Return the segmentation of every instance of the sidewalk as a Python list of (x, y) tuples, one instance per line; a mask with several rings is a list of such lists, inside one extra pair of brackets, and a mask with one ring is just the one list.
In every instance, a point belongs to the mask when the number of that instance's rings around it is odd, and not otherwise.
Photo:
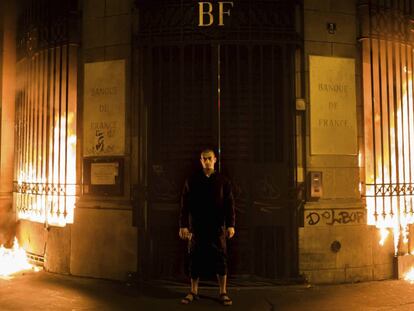
[(254, 287), (230, 287), (229, 293), (233, 300), (233, 306), (229, 307), (222, 306), (216, 301), (217, 289), (213, 287), (204, 287), (200, 289), (201, 299), (187, 306), (180, 305), (179, 301), (188, 290), (181, 286), (145, 286), (142, 292), (135, 288), (121, 283), (109, 281), (58, 275), (43, 272), (31, 273), (21, 274), (9, 279), (0, 279), (0, 310), (101, 310), (140, 310), (147, 311), (202, 310), (272, 311), (281, 310), (330, 310), (414, 310), (414, 285), (401, 280), (392, 280), (351, 284), (315, 286), (301, 285)]

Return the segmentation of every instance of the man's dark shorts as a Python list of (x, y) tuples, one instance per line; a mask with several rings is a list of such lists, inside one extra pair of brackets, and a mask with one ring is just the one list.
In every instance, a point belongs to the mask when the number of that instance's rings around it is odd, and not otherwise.
[(216, 275), (227, 275), (227, 262), (226, 239), (225, 231), (224, 227), (216, 231), (218, 233), (211, 235), (205, 235), (193, 233), (193, 237), (189, 243), (189, 273), (191, 278), (195, 279), (201, 277), (210, 277)]

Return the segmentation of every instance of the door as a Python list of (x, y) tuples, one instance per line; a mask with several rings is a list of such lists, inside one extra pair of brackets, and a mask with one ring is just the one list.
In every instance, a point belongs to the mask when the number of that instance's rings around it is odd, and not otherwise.
[[(249, 27), (235, 27), (238, 33), (229, 31), (224, 35), (216, 29), (201, 32), (186, 24), (191, 18), (194, 2), (182, 1), (181, 5), (162, 6), (162, 1), (143, 6), (142, 22), (135, 51), (138, 56), (141, 104), (145, 108), (146, 132), (142, 139), (146, 141), (146, 210), (141, 214), (145, 221), (145, 237), (140, 246), (142, 269), (151, 278), (174, 279), (186, 280), (184, 268), (186, 243), (178, 239), (178, 220), (181, 190), (185, 179), (191, 172), (199, 167), (200, 149), (208, 144), (219, 148), (219, 169), (231, 179), (236, 200), (236, 236), (229, 244), (230, 251), (229, 266), (231, 276), (256, 276), (274, 279), (288, 278), (297, 275), (297, 234), (295, 197), (294, 162), (294, 89), (295, 71), (293, 59), (296, 47), (293, 41), (282, 40), (276, 29), (283, 29), (283, 36), (294, 28), (293, 8), (288, 1), (246, 1), (240, 2), (239, 9), (252, 13)], [(172, 16), (160, 17), (161, 11)], [(264, 15), (272, 11), (271, 19)]]

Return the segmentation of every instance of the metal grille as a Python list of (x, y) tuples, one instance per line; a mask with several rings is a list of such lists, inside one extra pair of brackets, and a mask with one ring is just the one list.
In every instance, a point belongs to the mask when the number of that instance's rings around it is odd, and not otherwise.
[(413, 197), (414, 193), (414, 145), (412, 141), (414, 137), (413, 78), (414, 63), (413, 44), (410, 31), (411, 23), (409, 17), (412, 12), (412, 1), (375, 1), (369, 4), (361, 3), (360, 10), (364, 16), (361, 42), (362, 46), (364, 105), (365, 147), (365, 175), (366, 184), (365, 193), (368, 211), (368, 223), (383, 228), (393, 228), (400, 232), (404, 232), (408, 224), (414, 223)]
[(73, 44), (69, 34), (70, 23), (69, 14), (74, 5), (74, 1), (65, 1), (60, 8), (47, 0), (36, 2), (25, 1), (26, 7), (19, 15), (19, 60), (17, 64), (17, 87), (15, 119), (16, 129), (15, 149), (14, 204), (19, 219), (26, 219), (51, 225), (63, 226), (67, 223), (72, 223), (75, 199), (76, 167), (76, 133), (77, 45)]
[(283, 88), (284, 68), (282, 61), (282, 54), (286, 49), (283, 45), (267, 44), (235, 45), (222, 45), (221, 50), (221, 71), (222, 80), (221, 91), (223, 104), (221, 108), (222, 120), (222, 140), (226, 147), (222, 156), (231, 161), (244, 160), (253, 160), (260, 163), (269, 162), (284, 162), (284, 137), (285, 119), (283, 106), (285, 93)]
[(194, 45), (185, 47), (173, 46), (155, 47), (149, 50), (152, 60), (152, 77), (150, 81), (153, 92), (152, 97), (153, 104), (152, 108), (155, 132), (153, 130), (154, 152), (153, 156), (154, 161), (167, 160), (173, 161), (182, 160), (192, 160), (194, 151), (199, 149), (204, 144), (212, 143), (213, 138), (211, 133), (212, 123), (212, 117), (213, 87), (210, 82), (212, 78), (212, 51), (210, 45)]
[[(148, 203), (141, 213), (145, 215), (146, 235), (141, 244), (144, 256), (142, 270), (154, 277), (184, 277), (180, 262), (185, 251), (175, 236), (180, 194), (185, 177), (199, 166), (199, 149), (209, 144), (217, 147), (218, 169), (231, 178), (236, 199), (238, 238), (228, 246), (234, 250), (230, 259), (231, 275), (258, 274), (265, 277), (280, 278), (296, 274), (297, 261), (295, 242), (297, 229), (294, 224), (294, 211), (288, 198), (293, 181), (291, 170), (293, 159), (292, 143), (293, 135), (292, 109), (294, 67), (291, 56), (301, 41), (295, 27), (296, 1), (280, 0), (241, 0), (236, 2), (223, 27), (197, 27), (198, 2), (187, 0), (180, 1), (164, 0), (136, 1), (139, 18), (135, 39), (137, 63), (140, 73), (137, 98), (142, 108), (139, 123), (148, 124), (148, 137), (143, 130), (143, 141), (148, 143), (148, 152), (141, 163), (148, 166)], [(254, 255), (262, 253), (264, 248), (269, 254), (269, 261)]]

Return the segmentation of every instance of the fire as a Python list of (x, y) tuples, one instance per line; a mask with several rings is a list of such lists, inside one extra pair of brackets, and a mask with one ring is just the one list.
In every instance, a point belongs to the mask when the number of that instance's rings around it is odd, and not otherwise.
[(14, 201), (13, 205), (16, 209), (17, 218), (42, 223), (46, 226), (64, 226), (69, 223), (73, 223), (76, 191), (76, 167), (77, 91), (77, 47), (70, 45), (41, 50), (30, 58), (23, 58), (18, 62), (16, 70), (17, 77), (16, 82), (17, 93), (15, 109), (16, 130), (15, 151)]
[(23, 248), (19, 247), (18, 242), (16, 237), (14, 240), (13, 247), (9, 249), (4, 247), (2, 244), (0, 247), (0, 276), (4, 277), (9, 276), (20, 271), (32, 269), (35, 271), (39, 271), (36, 269), (29, 263), (25, 250)]
[(38, 163), (26, 164), (26, 169), (19, 172), (17, 185), (25, 191), (18, 191), (15, 196), (16, 204), (18, 207), (18, 219), (25, 219), (57, 226), (64, 226), (68, 223), (73, 223), (75, 202), (76, 186), (76, 138), (74, 126), (74, 114), (70, 113), (68, 117), (68, 122), (64, 118), (60, 122), (60, 127), (54, 127), (54, 139), (50, 143), (50, 150), (60, 150), (60, 153), (67, 156), (59, 156), (59, 153), (49, 154), (49, 174), (45, 174), (46, 170), (36, 170)]
[(404, 279), (406, 281), (411, 282), (409, 283), (414, 284), (414, 268), (410, 268), (412, 269), (410, 270), (405, 274)]
[[(414, 158), (409, 156), (414, 150), (414, 146), (410, 141), (414, 134), (414, 119), (412, 113), (414, 105), (413, 100), (413, 83), (410, 72), (401, 82), (401, 87), (392, 97), (395, 103), (382, 102), (372, 98), (372, 107), (370, 101), (367, 106), (376, 117), (366, 116), (371, 118), (370, 122), (366, 122), (367, 130), (372, 130), (371, 136), (366, 140), (368, 148), (366, 148), (366, 200), (368, 212), (368, 224), (377, 226), (381, 233), (380, 245), (384, 245), (386, 237), (385, 231), (391, 230), (394, 240), (394, 254), (407, 253), (409, 232), (408, 228), (410, 224), (414, 224), (414, 216), (413, 209), (414, 205), (411, 187), (414, 181), (411, 170), (414, 165)], [(400, 68), (393, 68), (398, 72), (407, 72), (407, 67), (402, 64)]]
[(385, 228), (380, 228), (380, 232), (381, 238), (379, 244), (382, 246), (384, 246), (386, 240), (389, 234), (389, 230)]

